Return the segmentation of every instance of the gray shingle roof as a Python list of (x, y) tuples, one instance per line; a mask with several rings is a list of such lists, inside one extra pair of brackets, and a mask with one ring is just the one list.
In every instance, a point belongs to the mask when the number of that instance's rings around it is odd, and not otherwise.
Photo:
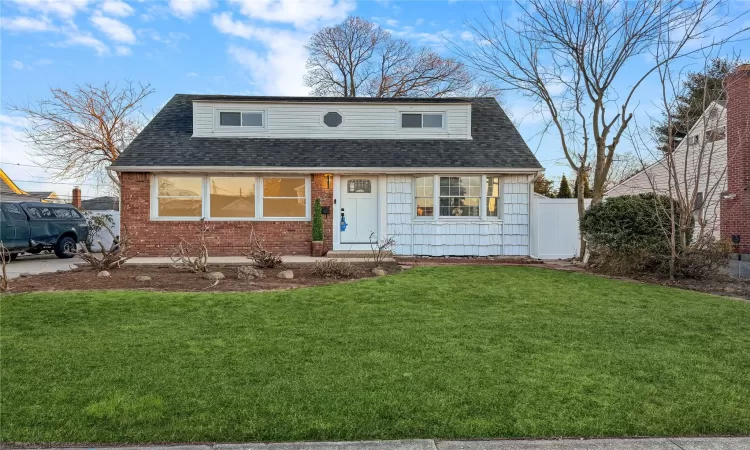
[(81, 201), (81, 209), (88, 211), (115, 210), (119, 212), (119, 201), (118, 197), (112, 196), (103, 196)]
[[(349, 167), (353, 168), (372, 167), (413, 168), (428, 167), (540, 169), (541, 166), (505, 113), (494, 98), (461, 99), (382, 99), (360, 98), (267, 97), (216, 96), (177, 94), (169, 101), (119, 157), (112, 167), (139, 166), (242, 166), (265, 167)], [(370, 102), (472, 102), (472, 140), (406, 140), (340, 139), (222, 138), (193, 138), (192, 102), (197, 100), (249, 101)]]

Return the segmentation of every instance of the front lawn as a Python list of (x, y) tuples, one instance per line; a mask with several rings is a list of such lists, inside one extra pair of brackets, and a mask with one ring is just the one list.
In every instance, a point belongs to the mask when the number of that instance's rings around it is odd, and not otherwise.
[(353, 439), (750, 434), (750, 303), (650, 285), (623, 282), (574, 273), (524, 267), (461, 266), (414, 269), (399, 275), (322, 287), (254, 294), (217, 294), (126, 292), (89, 292), (10, 295), (0, 299), (0, 437), (1, 441), (137, 442), (349, 440)]

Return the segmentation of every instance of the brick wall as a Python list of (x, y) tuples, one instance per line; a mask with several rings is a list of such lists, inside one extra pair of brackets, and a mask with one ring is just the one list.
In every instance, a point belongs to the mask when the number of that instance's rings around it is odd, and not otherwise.
[[(129, 235), (135, 250), (141, 256), (170, 256), (182, 237), (193, 243), (197, 238), (197, 221), (150, 221), (150, 185), (152, 178), (150, 173), (121, 173), (121, 231)], [(263, 241), (264, 246), (267, 250), (284, 254), (294, 254), (309, 255), (311, 248), (312, 221), (209, 221), (207, 237), (209, 244), (209, 255), (216, 256), (241, 255), (249, 249), (249, 236), (252, 228)], [(312, 207), (316, 198), (320, 198), (322, 205), (332, 207), (332, 181), (330, 189), (323, 174), (311, 174)], [(333, 215), (323, 216), (324, 228), (324, 245), (328, 251), (332, 248)]]
[(750, 64), (746, 64), (739, 67), (736, 72), (729, 76), (726, 81), (727, 103), (727, 193), (734, 197), (723, 199), (721, 205), (721, 233), (723, 238), (729, 239), (733, 235), (739, 235), (741, 240), (738, 251), (745, 254), (750, 254)]

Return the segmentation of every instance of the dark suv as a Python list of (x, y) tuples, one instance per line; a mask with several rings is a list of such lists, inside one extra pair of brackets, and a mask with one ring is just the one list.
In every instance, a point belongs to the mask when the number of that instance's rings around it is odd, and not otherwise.
[(53, 250), (58, 258), (71, 258), (76, 250), (78, 242), (85, 241), (88, 234), (88, 226), (85, 218), (73, 205), (35, 202), (0, 202), (0, 241), (10, 253), (11, 261), (21, 252), (38, 253), (43, 250)]

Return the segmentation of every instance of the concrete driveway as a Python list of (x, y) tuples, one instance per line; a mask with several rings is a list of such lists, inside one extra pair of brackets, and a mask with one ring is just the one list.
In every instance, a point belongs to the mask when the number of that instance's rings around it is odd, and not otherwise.
[(731, 259), (728, 267), (728, 271), (729, 275), (735, 278), (739, 278), (745, 280), (750, 280), (750, 256), (744, 256), (742, 260), (738, 261), (736, 256)]
[(17, 278), (24, 274), (32, 274), (52, 273), (61, 270), (70, 270), (75, 267), (75, 264), (82, 261), (77, 257), (65, 259), (60, 259), (53, 255), (44, 254), (42, 255), (21, 255), (14, 261), (6, 265), (6, 272), (9, 279)]

